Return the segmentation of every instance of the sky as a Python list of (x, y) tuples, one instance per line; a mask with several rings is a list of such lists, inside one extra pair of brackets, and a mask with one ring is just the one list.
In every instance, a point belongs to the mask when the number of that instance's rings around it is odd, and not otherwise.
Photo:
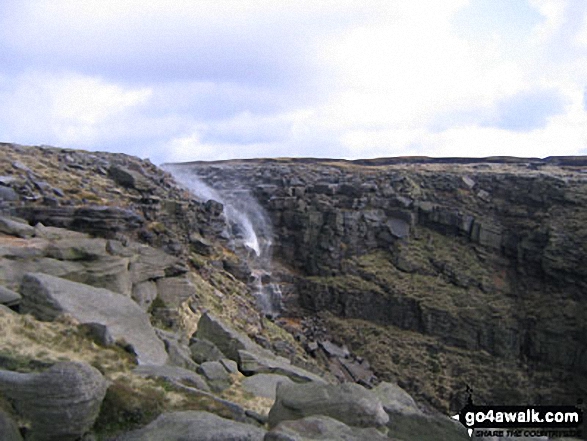
[(457, 156), (480, 157), (501, 155), (531, 157), (587, 154), (587, 1), (581, 0), (51, 0), (1, 0), (0, 5), (0, 141), (126, 153), (160, 162), (266, 157), (325, 157), (350, 159), (401, 156)]

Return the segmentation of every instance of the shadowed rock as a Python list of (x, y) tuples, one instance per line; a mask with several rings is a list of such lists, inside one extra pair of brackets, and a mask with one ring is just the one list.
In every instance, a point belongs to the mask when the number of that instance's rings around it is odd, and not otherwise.
[(296, 384), (290, 384), (280, 383), (277, 387), (277, 396), (276, 401), (269, 414), (269, 426), (274, 427), (282, 421), (295, 420), (314, 415), (325, 415), (351, 426), (362, 427), (377, 427), (385, 425), (390, 419), (384, 410), (380, 401), (372, 392), (357, 384), (347, 383), (336, 385), (323, 385), (314, 383)]
[(222, 418), (213, 414), (205, 412), (186, 411), (167, 413), (162, 415), (145, 427), (118, 438), (118, 441), (218, 441), (222, 440), (239, 441), (263, 441), (265, 430), (250, 425)]
[(390, 439), (374, 428), (363, 428), (351, 427), (335, 419), (325, 416), (313, 416), (293, 421), (283, 421), (265, 435), (264, 441), (304, 441), (323, 440), (366, 441), (384, 441)]
[(8, 371), (0, 371), (0, 392), (12, 401), (18, 413), (31, 422), (31, 429), (27, 439), (33, 441), (61, 441), (76, 440), (91, 428), (98, 415), (101, 404), (107, 390), (107, 382), (96, 369), (84, 363), (74, 362), (62, 362), (39, 374), (25, 374)]
[(9, 415), (4, 412), (0, 410), (0, 435), (2, 436), (1, 441), (22, 441), (23, 439), (18, 429), (18, 427), (14, 421)]
[(30, 273), (25, 275), (21, 286), (22, 302), (22, 312), (34, 314), (38, 319), (50, 321), (65, 313), (71, 314), (74, 318), (82, 323), (97, 323), (106, 326), (114, 339), (124, 340), (133, 347), (140, 364), (153, 364), (158, 365), (165, 364), (167, 357), (163, 343), (157, 336), (151, 325), (147, 314), (134, 302), (129, 298), (112, 292), (105, 289), (97, 288), (40, 273)]

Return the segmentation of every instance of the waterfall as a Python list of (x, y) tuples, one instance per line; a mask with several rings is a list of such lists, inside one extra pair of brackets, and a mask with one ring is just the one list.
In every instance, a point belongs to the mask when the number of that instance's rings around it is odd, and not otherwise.
[(207, 184), (193, 171), (187, 172), (168, 165), (167, 170), (171, 172), (178, 181), (200, 199), (206, 201), (211, 199), (223, 204), (225, 217), (234, 241), (234, 250), (243, 249), (247, 250), (243, 257), (247, 259), (251, 272), (251, 279), (248, 284), (254, 292), (259, 310), (265, 315), (273, 317), (277, 316), (282, 308), (282, 294), (279, 285), (272, 280), (272, 256), (271, 249), (273, 234), (271, 224), (265, 211), (247, 189), (240, 187), (235, 181), (218, 182), (218, 188), (212, 188)]

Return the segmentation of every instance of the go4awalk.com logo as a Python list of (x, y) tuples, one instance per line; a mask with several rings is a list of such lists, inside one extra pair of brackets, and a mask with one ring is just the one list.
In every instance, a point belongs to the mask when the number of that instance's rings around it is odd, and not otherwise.
[(458, 421), (468, 429), (469, 436), (500, 437), (581, 437), (582, 433), (583, 413), (581, 409), (575, 406), (476, 406), (470, 403), (463, 408), (459, 414), (453, 416), (452, 418)]

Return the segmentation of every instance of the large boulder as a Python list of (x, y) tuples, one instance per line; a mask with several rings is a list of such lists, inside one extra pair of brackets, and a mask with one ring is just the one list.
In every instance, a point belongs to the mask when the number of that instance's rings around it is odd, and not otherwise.
[(183, 412), (175, 412), (162, 414), (154, 421), (145, 427), (120, 437), (117, 441), (219, 441), (224, 440), (229, 441), (262, 441), (266, 431), (254, 426), (226, 419), (207, 412), (185, 411)]
[(23, 279), (21, 287), (22, 300), (21, 307), (22, 312), (32, 314), (41, 320), (52, 320), (63, 314), (69, 314), (81, 323), (96, 323), (106, 326), (114, 339), (122, 340), (132, 346), (140, 364), (153, 364), (157, 365), (166, 364), (167, 356), (163, 343), (157, 336), (150, 323), (148, 315), (134, 302), (129, 298), (101, 288), (96, 288), (45, 274), (37, 273), (28, 273)]
[(282, 421), (295, 420), (315, 415), (321, 415), (328, 416), (351, 426), (360, 427), (380, 427), (388, 423), (389, 418), (378, 398), (370, 391), (356, 383), (346, 383), (335, 385), (313, 383), (291, 384), (280, 383), (277, 387), (277, 395), (275, 403), (269, 413), (269, 426), (274, 427)]
[(329, 441), (333, 440), (352, 441), (388, 441), (390, 439), (374, 428), (363, 428), (351, 427), (335, 419), (325, 416), (313, 416), (293, 421), (283, 421), (267, 433), (263, 441), (312, 441), (316, 440)]
[(74, 362), (61, 362), (41, 373), (26, 374), (0, 370), (0, 392), (12, 401), (18, 413), (31, 422), (31, 428), (26, 440), (35, 441), (61, 441), (76, 440), (90, 429), (97, 418), (108, 384), (98, 370), (84, 363)]
[(210, 313), (204, 313), (199, 321), (195, 337), (199, 339), (205, 339), (211, 342), (227, 357), (235, 361), (239, 361), (239, 350), (248, 350), (255, 351), (259, 347), (247, 336), (238, 332), (218, 319)]
[(385, 411), (389, 416), (388, 433), (391, 437), (400, 439), (404, 441), (431, 441), (440, 439), (450, 441), (465, 441), (470, 439), (464, 426), (441, 414), (426, 414), (419, 409), (416, 403), (409, 394), (396, 384), (382, 382), (373, 389), (373, 393), (379, 398)]

